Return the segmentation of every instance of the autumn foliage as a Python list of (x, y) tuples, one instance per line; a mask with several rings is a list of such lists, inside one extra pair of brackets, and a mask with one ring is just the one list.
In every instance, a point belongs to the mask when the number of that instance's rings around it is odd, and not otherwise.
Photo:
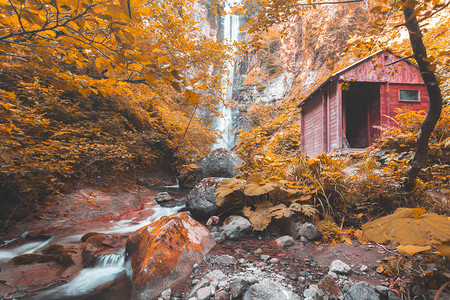
[(36, 204), (42, 204), (45, 196), (59, 191), (63, 184), (75, 179), (91, 181), (109, 174), (148, 174), (163, 166), (174, 174), (176, 167), (204, 156), (215, 139), (215, 133), (209, 129), (211, 120), (206, 117), (198, 118), (198, 112), (203, 109), (214, 111), (222, 99), (219, 82), (222, 75), (216, 72), (228, 59), (227, 46), (201, 34), (198, 22), (208, 22), (214, 14), (197, 15), (193, 5), (207, 5), (193, 1), (150, 2), (115, 0), (96, 1), (88, 0), (75, 1), (1, 0), (0, 5), (0, 135), (3, 141), (0, 151), (0, 173), (2, 208), (2, 218), (6, 218), (18, 203), (29, 210)]

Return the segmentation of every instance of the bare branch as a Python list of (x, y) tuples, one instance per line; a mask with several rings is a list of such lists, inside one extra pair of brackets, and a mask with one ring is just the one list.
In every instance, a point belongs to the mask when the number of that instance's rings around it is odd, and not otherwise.
[(432, 17), (446, 8), (450, 5), (450, 0), (449, 2), (443, 5), (442, 7), (431, 13), (430, 14), (430, 15), (423, 17), (418, 20), (419, 23)]
[(406, 57), (404, 57), (402, 58), (393, 62), (387, 64), (384, 66), (389, 66), (405, 60), (412, 58), (414, 58), (414, 55), (410, 55)]
[(340, 4), (353, 3), (357, 2), (361, 2), (364, 0), (345, 0), (343, 1), (326, 1), (322, 2), (306, 3), (300, 3), (289, 5), (289, 7), (305, 6), (322, 5), (327, 5)]

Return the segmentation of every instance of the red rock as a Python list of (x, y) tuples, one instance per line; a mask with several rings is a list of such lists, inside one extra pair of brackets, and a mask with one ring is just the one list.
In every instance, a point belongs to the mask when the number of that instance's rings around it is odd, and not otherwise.
[(131, 235), (128, 240), (126, 246), (126, 256), (128, 261), (131, 257), (131, 265), (133, 272), (133, 296), (137, 299), (152, 299), (156, 297), (163, 291), (189, 275), (192, 267), (195, 263), (201, 263), (205, 254), (216, 244), (211, 237), (208, 230), (202, 225), (185, 213), (179, 213), (174, 215), (163, 218), (150, 224), (140, 229)]
[(3, 299), (3, 297), (10, 296), (19, 297), (25, 295), (30, 295), (47, 287), (56, 286), (69, 281), (75, 277), (82, 270), (81, 255), (81, 250), (78, 244), (73, 246), (70, 246), (71, 254), (74, 264), (67, 268), (58, 263), (52, 261), (43, 263), (20, 264), (18, 265), (11, 260), (3, 265), (0, 271), (0, 298)]

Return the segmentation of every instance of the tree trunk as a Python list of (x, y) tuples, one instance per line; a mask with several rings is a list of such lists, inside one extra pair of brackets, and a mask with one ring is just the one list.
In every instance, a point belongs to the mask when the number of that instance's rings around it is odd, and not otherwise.
[(404, 186), (408, 191), (414, 188), (418, 174), (427, 161), (428, 153), (428, 145), (431, 134), (441, 114), (443, 100), (439, 84), (428, 59), (426, 48), (423, 42), (422, 35), (416, 15), (414, 10), (415, 6), (415, 1), (403, 1), (404, 6), (403, 11), (406, 26), (408, 30), (410, 41), (415, 59), (417, 63), (428, 92), (429, 98), (429, 107), (424, 121), (421, 126), (417, 140), (415, 153), (406, 172), (407, 177)]

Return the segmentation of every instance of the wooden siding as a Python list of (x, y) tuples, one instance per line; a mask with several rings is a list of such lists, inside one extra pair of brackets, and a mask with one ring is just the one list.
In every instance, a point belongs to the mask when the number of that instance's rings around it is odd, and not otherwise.
[(324, 130), (323, 125), (323, 121), (324, 117), (322, 99), (322, 93), (318, 93), (310, 102), (303, 107), (302, 114), (302, 122), (304, 125), (302, 129), (302, 145), (303, 153), (307, 155), (312, 156), (320, 154), (324, 151), (323, 138), (323, 134)]
[[(429, 101), (428, 95), (417, 67), (411, 63), (402, 61), (388, 67), (382, 67), (389, 63), (400, 59), (389, 52), (385, 52), (374, 56), (370, 59), (364, 60), (328, 78), (309, 98), (302, 107), (301, 149), (304, 154), (312, 156), (342, 148), (342, 136), (346, 130), (345, 108), (343, 106), (343, 92), (338, 83), (345, 81), (361, 82), (353, 87), (365, 87), (367, 95), (366, 99), (368, 106), (368, 128), (367, 133), (368, 142), (373, 143), (380, 131), (373, 125), (395, 126), (395, 123), (387, 116), (394, 117), (402, 107), (411, 110), (427, 110)], [(400, 90), (419, 90), (419, 101), (399, 101)]]
[[(389, 83), (381, 86), (380, 90), (380, 94), (383, 95), (381, 104), (381, 124), (385, 126), (395, 126), (395, 123), (386, 116), (394, 117), (403, 109), (418, 111), (421, 110), (428, 110), (429, 100), (428, 94), (424, 84), (401, 84)], [(419, 101), (401, 101), (399, 98), (400, 90), (419, 90)]]
[(378, 55), (373, 58), (363, 62), (345, 71), (340, 74), (340, 79), (347, 81), (354, 80), (360, 82), (383, 82), (400, 83), (423, 84), (423, 81), (421, 77), (420, 72), (416, 66), (409, 62), (402, 61), (390, 66), (385, 67), (385, 65), (391, 62), (399, 60), (400, 58), (390, 53), (386, 52)]
[(329, 130), (329, 151), (332, 151), (341, 147), (340, 142), (340, 134), (339, 136), (340, 128), (339, 122), (340, 108), (339, 101), (337, 93), (337, 83), (331, 84), (329, 90), (328, 88), (329, 94), (329, 116), (328, 120), (329, 124), (328, 126)]

